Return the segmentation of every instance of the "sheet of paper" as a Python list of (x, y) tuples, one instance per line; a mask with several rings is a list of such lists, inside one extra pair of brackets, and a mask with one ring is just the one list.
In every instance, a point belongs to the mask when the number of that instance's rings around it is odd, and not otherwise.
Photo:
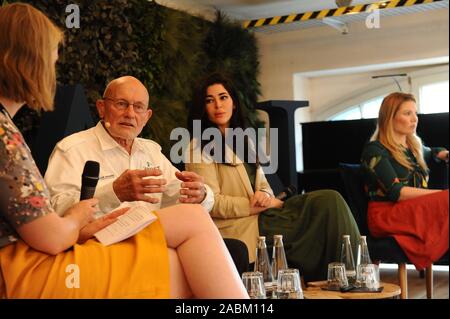
[(119, 242), (128, 238), (134, 235), (158, 218), (146, 207), (139, 206), (131, 207), (128, 212), (120, 216), (117, 221), (101, 230), (94, 235), (100, 242), (106, 246)]

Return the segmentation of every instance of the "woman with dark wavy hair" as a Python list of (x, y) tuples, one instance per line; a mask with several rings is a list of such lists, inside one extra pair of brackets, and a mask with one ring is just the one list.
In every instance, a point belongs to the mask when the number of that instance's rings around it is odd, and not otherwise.
[[(221, 74), (211, 74), (201, 83), (196, 91), (191, 111), (191, 120), (200, 120), (202, 134), (209, 128), (216, 128), (219, 132), (221, 143), (207, 139), (199, 141), (194, 139), (191, 144), (193, 156), (186, 161), (186, 169), (203, 176), (205, 183), (211, 187), (215, 196), (215, 204), (210, 214), (223, 237), (235, 238), (245, 242), (249, 250), (250, 262), (255, 262), (256, 243), (258, 235), (266, 236), (270, 246), (274, 234), (282, 234), (289, 266), (299, 268), (306, 281), (327, 279), (327, 263), (339, 260), (342, 235), (350, 234), (355, 248), (360, 235), (355, 221), (349, 208), (340, 194), (332, 190), (321, 190), (293, 196), (284, 202), (275, 197), (256, 155), (256, 147), (251, 140), (244, 138), (244, 154), (240, 154), (229, 142), (226, 137), (230, 129), (248, 129), (238, 93), (229, 79)], [(202, 149), (201, 158), (195, 158), (195, 147)], [(216, 143), (211, 155), (206, 151), (211, 142)], [(255, 152), (253, 156), (246, 157), (248, 151)]]

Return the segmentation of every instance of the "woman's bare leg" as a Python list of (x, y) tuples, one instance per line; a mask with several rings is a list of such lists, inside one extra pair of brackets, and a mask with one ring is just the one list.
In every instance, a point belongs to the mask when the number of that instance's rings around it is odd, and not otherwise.
[(177, 299), (181, 299), (192, 298), (192, 293), (189, 286), (185, 276), (184, 271), (180, 262), (177, 251), (173, 248), (169, 248), (168, 253), (169, 251), (170, 280), (170, 298)]
[[(248, 295), (220, 234), (207, 212), (200, 205), (188, 204), (182, 204), (159, 210), (158, 213), (160, 221), (164, 229), (166, 240), (169, 247), (176, 249), (178, 256), (180, 262), (191, 291), (196, 298), (230, 298), (239, 299), (248, 298)], [(179, 275), (173, 279), (179, 278)]]

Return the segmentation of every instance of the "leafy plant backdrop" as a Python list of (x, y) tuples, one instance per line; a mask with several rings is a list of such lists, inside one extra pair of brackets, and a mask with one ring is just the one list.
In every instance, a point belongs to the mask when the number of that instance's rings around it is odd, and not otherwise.
[[(261, 89), (257, 80), (258, 70), (258, 52), (254, 36), (219, 13), (215, 21), (211, 22), (174, 10), (159, 5), (153, 1), (141, 0), (127, 0), (101, 1), (81, 0), (68, 2), (61, 0), (40, 1), (36, 0), (20, 0), (31, 4), (47, 14), (53, 21), (65, 31), (65, 44), (61, 49), (58, 64), (58, 83), (63, 84), (83, 84), (94, 119), (98, 119), (95, 108), (95, 100), (100, 97), (107, 83), (114, 78), (124, 75), (132, 75), (140, 79), (149, 90), (154, 115), (143, 131), (142, 136), (153, 139), (163, 147), (163, 152), (168, 155), (171, 145), (176, 142), (169, 140), (171, 129), (178, 127), (187, 127), (187, 106), (192, 94), (192, 88), (199, 78), (210, 72), (223, 71), (231, 76), (240, 92), (244, 108), (251, 124), (255, 126), (261, 125), (256, 121), (255, 107)], [(65, 11), (67, 4), (78, 4), (80, 11), (80, 28), (66, 29), (65, 22), (68, 15)], [(23, 130), (32, 129), (39, 123), (38, 115), (30, 111), (21, 112), (20, 118), (16, 120)]]

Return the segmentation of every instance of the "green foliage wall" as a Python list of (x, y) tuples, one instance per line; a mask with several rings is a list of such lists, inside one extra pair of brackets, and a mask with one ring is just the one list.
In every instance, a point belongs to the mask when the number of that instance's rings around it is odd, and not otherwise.
[[(172, 143), (169, 139), (171, 130), (176, 127), (187, 127), (187, 115), (186, 104), (192, 94), (191, 89), (199, 78), (206, 73), (214, 71), (224, 71), (231, 75), (240, 91), (241, 97), (251, 123), (256, 125), (254, 107), (259, 93), (257, 49), (253, 35), (219, 14), (213, 23), (159, 5), (154, 2), (145, 0), (128, 0), (100, 1), (80, 0), (76, 1), (50, 0), (46, 1), (30, 0), (21, 0), (31, 4), (43, 11), (58, 25), (65, 31), (65, 45), (61, 49), (58, 64), (58, 83), (63, 84), (74, 84), (81, 83), (84, 87), (94, 117), (96, 120), (95, 100), (100, 97), (107, 83), (114, 78), (124, 75), (132, 75), (140, 79), (149, 90), (154, 115), (141, 135), (153, 139), (162, 145), (164, 153), (168, 154)], [(72, 3), (80, 7), (80, 29), (65, 27), (66, 17), (70, 14), (65, 12), (66, 6)], [(32, 125), (37, 121), (28, 115), (24, 117), (22, 125)]]

